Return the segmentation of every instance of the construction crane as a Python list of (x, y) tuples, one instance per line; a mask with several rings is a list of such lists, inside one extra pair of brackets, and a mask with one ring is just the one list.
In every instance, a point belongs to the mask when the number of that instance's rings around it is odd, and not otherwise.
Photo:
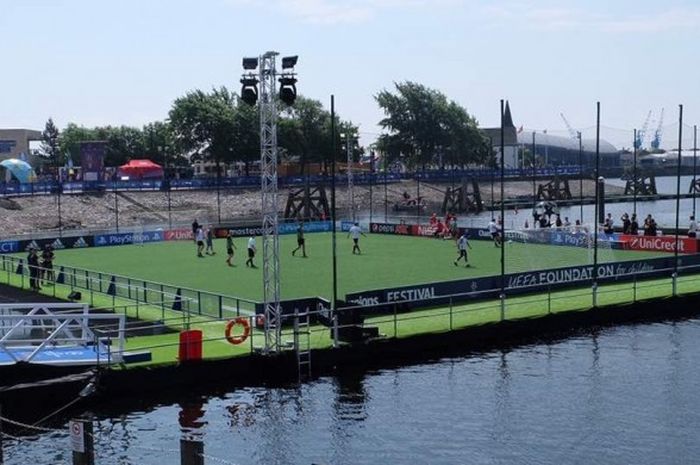
[(637, 138), (634, 143), (636, 150), (642, 150), (646, 134), (648, 128), (652, 113), (652, 111), (650, 110), (642, 127), (637, 133)]
[(568, 131), (571, 138), (574, 139), (578, 140), (578, 132), (574, 130), (568, 121), (563, 113), (559, 113), (566, 126)]
[(651, 142), (651, 147), (654, 151), (658, 151), (660, 149), (661, 139), (662, 141), (663, 130), (664, 108), (662, 108), (657, 128), (654, 134), (654, 136)]

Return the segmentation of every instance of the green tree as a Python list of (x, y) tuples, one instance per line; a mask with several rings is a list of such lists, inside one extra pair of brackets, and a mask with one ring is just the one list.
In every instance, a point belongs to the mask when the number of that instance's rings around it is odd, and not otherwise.
[(42, 142), (40, 151), (43, 156), (49, 159), (52, 166), (57, 167), (62, 164), (62, 157), (60, 156), (59, 139), (60, 132), (51, 118), (49, 118), (45, 125), (45, 129), (42, 133)]
[(201, 157), (217, 163), (236, 160), (236, 127), (235, 108), (237, 104), (237, 97), (224, 86), (207, 93), (197, 89), (175, 100), (169, 114), (170, 123), (178, 143), (190, 156)]
[(395, 94), (384, 89), (374, 97), (386, 116), (378, 123), (388, 132), (378, 137), (377, 148), (384, 153), (389, 161), (401, 160), (410, 167), (415, 167), (438, 162), (464, 165), (470, 163), (482, 163), (488, 155), (488, 142), (477, 127), (477, 122), (464, 108), (449, 100), (440, 92), (412, 82), (395, 83)]

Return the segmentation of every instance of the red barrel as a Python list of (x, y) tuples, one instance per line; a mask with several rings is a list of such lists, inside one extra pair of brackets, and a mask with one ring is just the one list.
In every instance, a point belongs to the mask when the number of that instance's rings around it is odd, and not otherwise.
[(186, 361), (200, 361), (202, 358), (202, 330), (189, 330), (180, 332), (179, 345), (179, 355), (178, 357), (181, 362)]

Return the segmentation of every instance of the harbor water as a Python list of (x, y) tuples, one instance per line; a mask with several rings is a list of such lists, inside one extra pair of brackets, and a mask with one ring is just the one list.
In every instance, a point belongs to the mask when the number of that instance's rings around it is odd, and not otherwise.
[[(95, 443), (98, 464), (179, 464), (179, 441), (183, 436), (202, 439), (207, 464), (404, 464), (408, 463), (453, 464), (642, 464), (688, 464), (700, 461), (700, 369), (700, 319), (596, 328), (555, 340), (542, 340), (534, 344), (437, 360), (433, 362), (367, 372), (347, 373), (285, 388), (249, 388), (207, 395), (182, 395), (178, 400), (155, 406), (145, 404), (126, 412), (116, 409), (95, 411)], [(5, 443), (6, 464), (70, 464), (68, 437), (64, 430)]]

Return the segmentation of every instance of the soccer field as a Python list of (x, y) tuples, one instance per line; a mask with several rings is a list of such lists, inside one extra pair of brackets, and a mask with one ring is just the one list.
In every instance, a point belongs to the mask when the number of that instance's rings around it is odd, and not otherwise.
[[(258, 267), (253, 269), (245, 266), (247, 238), (238, 238), (233, 241), (237, 248), (233, 268), (226, 265), (225, 240), (215, 240), (216, 255), (197, 258), (195, 244), (189, 241), (81, 249), (60, 250), (56, 252), (55, 266), (65, 265), (255, 300), (262, 300), (262, 275), (260, 250), (255, 260)], [(471, 267), (454, 267), (453, 262), (458, 254), (454, 241), (428, 238), (385, 235), (369, 235), (360, 239), (362, 255), (351, 255), (352, 241), (339, 232), (337, 244), (338, 278), (338, 294), (341, 299), (346, 293), (374, 289), (500, 274), (500, 250), (489, 241), (471, 241), (472, 248), (469, 253)], [(331, 233), (315, 233), (306, 236), (308, 258), (292, 257), (291, 252), (296, 246), (296, 236), (280, 236), (281, 274), (282, 299), (319, 296), (328, 298), (332, 293)], [(518, 272), (586, 264), (591, 262), (591, 251), (583, 248), (517, 243), (506, 243), (506, 273)], [(599, 262), (631, 260), (668, 255), (663, 253), (601, 249), (598, 253)], [(257, 245), (261, 249), (261, 239)]]

